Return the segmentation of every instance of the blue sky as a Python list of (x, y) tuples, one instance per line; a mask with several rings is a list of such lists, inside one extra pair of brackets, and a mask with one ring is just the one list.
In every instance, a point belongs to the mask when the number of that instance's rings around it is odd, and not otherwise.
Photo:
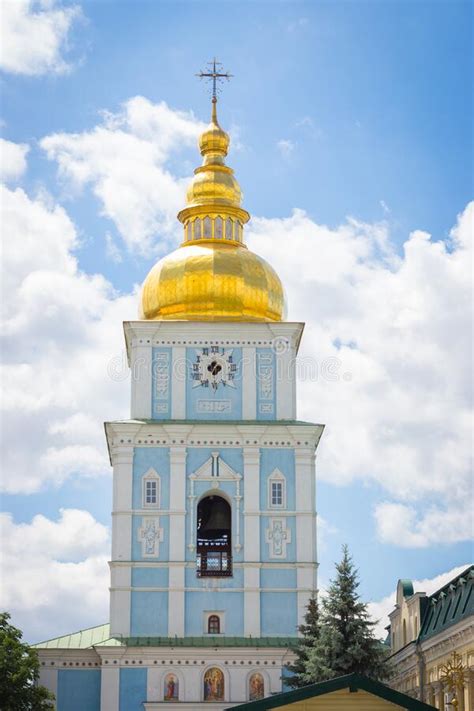
[[(103, 584), (112, 489), (100, 421), (122, 416), (127, 407), (128, 383), (104, 384), (104, 362), (121, 348), (121, 320), (135, 316), (134, 292), (155, 259), (179, 241), (174, 202), (199, 159), (194, 139), (209, 113), (208, 89), (194, 76), (215, 54), (234, 77), (221, 96), (218, 116), (233, 138), (229, 160), (244, 191), (244, 205), (255, 218), (249, 231), (250, 246), (274, 264), (288, 288), (291, 318), (306, 320), (304, 357), (337, 357), (353, 376), (352, 385), (300, 382), (300, 413), (328, 425), (320, 447), (318, 509), (321, 515), (320, 582), (327, 583), (342, 543), (348, 542), (361, 573), (363, 598), (376, 602), (392, 593), (399, 577), (431, 579), (473, 559), (468, 537), (472, 484), (468, 471), (469, 309), (466, 280), (471, 213), (464, 212), (472, 196), (472, 4), (465, 2), (165, 2), (97, 1), (45, 5), (20, 0), (8, 24), (16, 29), (5, 43), (2, 78), (2, 136), (9, 142), (28, 146), (23, 167), (17, 150), (6, 179), (13, 203), (7, 207), (12, 245), (26, 245), (6, 261), (11, 277), (4, 358), (12, 391), (4, 417), (6, 436), (4, 511), (11, 512), (12, 560), (18, 560), (23, 535), (39, 544), (64, 535), (65, 545), (40, 556), (48, 585), (57, 585), (62, 563), (75, 562), (84, 587)], [(59, 601), (37, 591), (42, 601), (17, 603), (16, 615), (30, 637), (67, 632), (67, 626), (98, 623), (91, 611), (54, 613)], [(16, 567), (5, 604), (17, 599), (22, 575)], [(119, 169), (112, 156), (127, 158), (136, 150), (129, 172)], [(60, 509), (79, 510), (77, 521), (61, 518)], [(74, 540), (89, 523), (92, 531), (83, 545)], [(50, 286), (33, 299), (41, 275)], [(52, 24), (34, 25), (42, 13)], [(104, 594), (95, 608), (104, 616)], [(113, 342), (108, 351), (99, 329)], [(48, 57), (44, 37), (53, 38)], [(70, 285), (58, 282), (66, 274)]]

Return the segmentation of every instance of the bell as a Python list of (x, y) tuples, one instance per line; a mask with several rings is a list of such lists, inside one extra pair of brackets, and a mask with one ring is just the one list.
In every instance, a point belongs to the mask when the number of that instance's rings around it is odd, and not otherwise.
[(225, 531), (230, 529), (231, 525), (230, 506), (225, 500), (220, 497), (209, 497), (205, 502), (202, 523), (199, 532), (200, 536), (211, 536), (215, 533)]

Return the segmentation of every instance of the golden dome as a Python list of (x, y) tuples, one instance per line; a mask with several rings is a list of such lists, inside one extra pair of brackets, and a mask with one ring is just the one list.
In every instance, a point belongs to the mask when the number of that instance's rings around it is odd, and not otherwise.
[(243, 246), (236, 247), (232, 245), (202, 243), (179, 248), (156, 264), (145, 280), (142, 293), (142, 319), (217, 321), (280, 321), (284, 315), (284, 295), (280, 280), (269, 264)]
[(194, 171), (195, 175), (187, 191), (187, 206), (177, 215), (184, 227), (184, 241), (179, 248), (159, 261), (150, 271), (142, 287), (140, 318), (150, 320), (235, 321), (281, 321), (285, 316), (285, 298), (281, 281), (271, 266), (264, 260), (247, 249), (243, 241), (243, 226), (251, 217), (241, 206), (242, 193), (232, 171), (224, 162), (230, 140), (228, 135), (218, 124), (215, 98), (213, 98), (211, 122), (198, 140), (204, 163)]

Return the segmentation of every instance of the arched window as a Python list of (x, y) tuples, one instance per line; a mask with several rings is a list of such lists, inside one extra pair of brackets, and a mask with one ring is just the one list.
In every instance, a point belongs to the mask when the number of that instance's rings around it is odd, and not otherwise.
[(220, 634), (220, 619), (218, 615), (209, 615), (208, 622), (208, 634), (217, 635), (215, 634)]
[(224, 701), (225, 686), (224, 685), (224, 676), (222, 671), (216, 667), (212, 667), (205, 672), (204, 679), (204, 701)]
[(219, 216), (215, 219), (214, 232), (214, 238), (219, 239), (223, 238), (223, 222), (222, 218)]
[(143, 476), (142, 483), (142, 500), (143, 508), (159, 508), (160, 504), (160, 477), (152, 468)]
[(249, 700), (252, 701), (262, 699), (264, 698), (264, 680), (262, 674), (257, 672), (252, 674), (249, 679)]
[(407, 643), (407, 630), (406, 621), (404, 618), (403, 623), (403, 645), (404, 647)]
[(164, 701), (179, 701), (179, 681), (176, 675), (172, 673), (170, 673), (165, 676), (164, 683), (164, 693), (163, 697)]
[(223, 497), (213, 494), (203, 498), (199, 503), (197, 509), (197, 529), (196, 533), (197, 547), (197, 577), (223, 577), (232, 575), (231, 519), (231, 506)]
[(268, 508), (273, 508), (281, 509), (286, 507), (286, 481), (284, 475), (277, 469), (275, 469), (268, 479)]
[(202, 237), (206, 239), (208, 239), (212, 238), (212, 223), (210, 217), (206, 216), (204, 219), (203, 224), (203, 233)]
[(200, 239), (202, 236), (202, 223), (200, 218), (196, 218), (194, 222), (194, 239)]

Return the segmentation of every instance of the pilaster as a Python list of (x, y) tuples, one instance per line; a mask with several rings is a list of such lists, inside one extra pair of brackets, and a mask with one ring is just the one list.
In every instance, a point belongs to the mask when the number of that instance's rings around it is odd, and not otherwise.
[(169, 573), (168, 618), (168, 635), (172, 636), (185, 637), (185, 537), (186, 515), (186, 450), (184, 446), (170, 447), (170, 502), (169, 525), (169, 558), (170, 562)]
[(243, 447), (244, 473), (244, 560), (247, 562), (258, 562), (260, 559), (260, 523), (259, 519), (260, 507), (260, 450), (256, 447)]
[(39, 683), (53, 693), (55, 698), (53, 709), (57, 709), (56, 701), (57, 697), (58, 681), (58, 670), (50, 668), (40, 668), (40, 674)]
[(119, 711), (119, 684), (120, 668), (110, 668), (102, 665), (101, 672), (101, 692), (100, 711)]
[(295, 470), (296, 526), (297, 549), (296, 554), (297, 563), (316, 562), (316, 530), (315, 495), (314, 451), (310, 448), (295, 450)]
[(244, 347), (242, 353), (242, 370), (241, 374), (242, 382), (242, 415), (244, 420), (256, 420), (256, 349), (253, 347)]
[(173, 420), (185, 419), (186, 415), (186, 377), (187, 373), (186, 354), (186, 348), (181, 346), (174, 346), (172, 350), (172, 371), (171, 375), (172, 379), (171, 400), (171, 415)]
[(137, 343), (133, 342), (131, 352), (131, 419), (148, 419), (151, 417), (152, 399), (152, 348), (149, 338), (147, 344)]

